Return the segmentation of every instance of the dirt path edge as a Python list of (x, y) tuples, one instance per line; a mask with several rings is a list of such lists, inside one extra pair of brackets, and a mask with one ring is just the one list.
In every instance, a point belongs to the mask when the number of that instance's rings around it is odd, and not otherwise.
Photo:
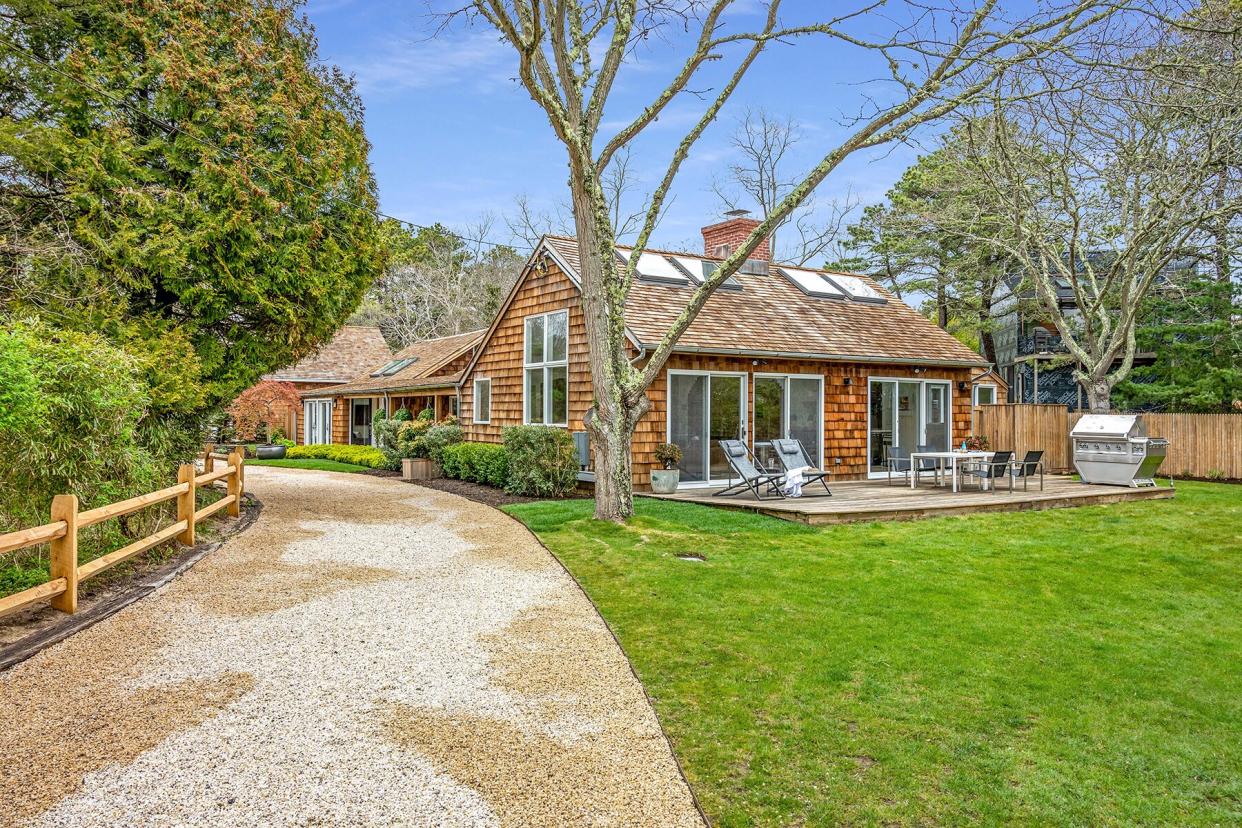
[(262, 502), (247, 494), (240, 518), (224, 529), (221, 536), (216, 540), (186, 548), (172, 560), (107, 598), (74, 615), (67, 615), (59, 622), (36, 631), (0, 649), (0, 673), (32, 657), (41, 651), (111, 616), (169, 583), (191, 568), (199, 561), (254, 524), (262, 512)]
[(495, 509), (517, 525), (545, 550), (567, 576), (590, 606), (595, 614), (614, 641), (635, 681), (640, 688), (652, 712), (676, 768), (705, 827), (712, 828), (712, 823), (702, 806), (693, 785), (689, 781), (671, 740), (663, 725), (653, 699), (637, 673), (629, 656), (615, 632), (589, 594), (561, 559), (549, 548), (521, 521), (501, 509)]

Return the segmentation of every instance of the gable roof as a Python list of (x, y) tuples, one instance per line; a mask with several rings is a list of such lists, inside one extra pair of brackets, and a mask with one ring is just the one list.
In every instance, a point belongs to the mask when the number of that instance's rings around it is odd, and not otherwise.
[[(445, 368), (456, 359), (464, 355), (480, 341), (485, 331), (481, 329), (451, 336), (429, 339), (414, 343), (379, 362), (373, 363), (348, 383), (325, 390), (304, 392), (301, 396), (313, 396), (317, 393), (366, 395), (373, 393), (386, 393), (456, 385), (463, 371), (450, 371)], [(388, 376), (373, 376), (378, 370), (397, 361), (407, 359), (414, 361)]]
[[(863, 274), (838, 274), (860, 280), (878, 294), (884, 302), (810, 296), (776, 271), (784, 265), (772, 263), (769, 273), (738, 272), (735, 276), (741, 290), (716, 289), (673, 350), (677, 352), (775, 356), (891, 363), (987, 366), (983, 358)], [(655, 348), (685, 306), (693, 287), (661, 284), (635, 278), (624, 309), (627, 331), (639, 348)], [(575, 239), (549, 236), (542, 243), (562, 267), (571, 268), (570, 278), (577, 284), (580, 261)], [(650, 250), (646, 251), (701, 262), (721, 261), (698, 254)], [(834, 272), (819, 270), (831, 278)]]
[(278, 381), (340, 383), (348, 382), (370, 366), (388, 358), (391, 352), (378, 327), (346, 325), (337, 331), (333, 338), (317, 351), (291, 366), (274, 371), (264, 378)]

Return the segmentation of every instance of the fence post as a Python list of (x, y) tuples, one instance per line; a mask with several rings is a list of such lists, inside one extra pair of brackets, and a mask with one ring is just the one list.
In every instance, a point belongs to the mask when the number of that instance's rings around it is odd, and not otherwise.
[(177, 537), (178, 542), (186, 546), (193, 546), (195, 542), (195, 527), (194, 516), (196, 508), (196, 488), (195, 483), (196, 469), (193, 463), (180, 465), (178, 475), (178, 483), (188, 483), (188, 490), (177, 497), (177, 521), (186, 521), (186, 527)]
[(227, 493), (235, 498), (228, 508), (228, 512), (231, 517), (240, 517), (240, 502), (242, 495), (242, 469), (243, 461), (241, 453), (235, 450), (228, 456), (228, 464), (234, 467), (233, 472), (229, 475), (227, 483)]
[(77, 528), (78, 498), (74, 494), (55, 495), (52, 501), (50, 515), (52, 522), (63, 521), (67, 524), (65, 533), (62, 537), (52, 540), (50, 544), (50, 577), (54, 580), (62, 577), (66, 579), (66, 591), (50, 599), (50, 605), (56, 609), (71, 614), (77, 611), (78, 561), (78, 532)]
[(214, 458), (213, 453), (215, 448), (215, 444), (207, 444), (204, 456), (204, 473), (211, 473), (214, 469)]

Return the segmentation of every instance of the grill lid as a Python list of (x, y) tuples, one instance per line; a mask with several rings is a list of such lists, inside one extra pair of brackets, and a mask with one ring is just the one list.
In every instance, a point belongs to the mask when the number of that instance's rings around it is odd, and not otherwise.
[(1071, 432), (1071, 437), (1104, 439), (1111, 438), (1145, 438), (1147, 434), (1145, 425), (1140, 415), (1134, 414), (1121, 414), (1111, 415), (1089, 414), (1080, 418)]

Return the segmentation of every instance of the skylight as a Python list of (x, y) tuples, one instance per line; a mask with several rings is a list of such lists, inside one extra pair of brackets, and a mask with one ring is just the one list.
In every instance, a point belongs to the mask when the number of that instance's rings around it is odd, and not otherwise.
[(393, 360), (383, 366), (374, 372), (369, 376), (376, 377), (390, 376), (402, 370), (417, 361), (417, 356), (410, 358), (402, 358)]
[(845, 299), (846, 295), (843, 289), (825, 278), (823, 274), (813, 271), (788, 267), (781, 267), (776, 270), (807, 295), (820, 298)]
[[(671, 256), (670, 258), (678, 267), (682, 268), (696, 285), (702, 284), (708, 276), (716, 270), (719, 265), (715, 262), (683, 256)], [(732, 275), (721, 285), (720, 289), (742, 290), (742, 284)]]
[[(683, 286), (687, 285), (689, 281), (686, 274), (671, 261), (669, 257), (645, 251), (640, 254), (636, 271), (640, 278), (647, 281), (664, 284)], [(630, 252), (617, 250), (618, 256), (624, 261), (628, 263), (630, 256)]]
[(878, 291), (862, 279), (856, 276), (848, 274), (831, 273), (826, 274), (826, 278), (846, 292), (852, 300), (882, 304), (887, 301)]

